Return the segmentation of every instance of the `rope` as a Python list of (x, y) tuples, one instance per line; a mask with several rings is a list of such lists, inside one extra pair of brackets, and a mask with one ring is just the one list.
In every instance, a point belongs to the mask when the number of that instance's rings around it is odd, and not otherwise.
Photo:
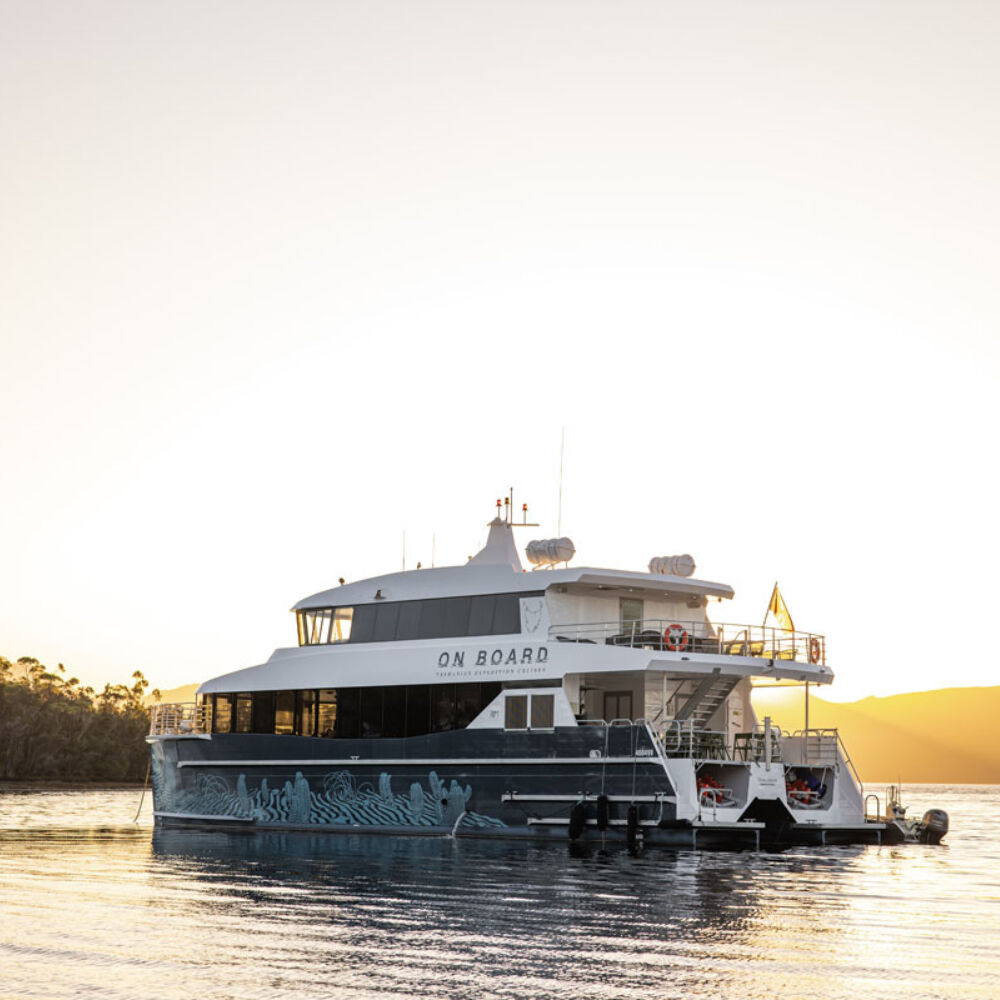
[(150, 759), (147, 763), (147, 770), (139, 806), (133, 819), (133, 824), (137, 824), (144, 800), (144, 798), (149, 781), (151, 769), (151, 756)]

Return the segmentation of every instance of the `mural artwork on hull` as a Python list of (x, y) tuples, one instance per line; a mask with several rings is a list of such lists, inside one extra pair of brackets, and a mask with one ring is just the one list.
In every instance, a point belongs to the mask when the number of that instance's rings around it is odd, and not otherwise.
[(198, 773), (193, 790), (178, 788), (168, 772), (161, 765), (154, 768), (154, 787), (158, 812), (251, 819), (259, 823), (299, 825), (451, 827), (457, 824), (481, 828), (506, 826), (501, 820), (466, 810), (472, 792), (470, 784), (463, 787), (454, 779), (448, 784), (433, 771), (429, 773), (427, 790), (418, 782), (411, 782), (408, 795), (393, 794), (390, 776), (384, 772), (380, 775), (377, 789), (367, 782), (360, 783), (346, 770), (327, 773), (322, 779), (322, 791), (313, 791), (307, 778), (299, 771), (281, 786), (271, 787), (264, 777), (255, 788), (249, 788), (245, 773), (237, 777), (235, 789), (224, 776)]

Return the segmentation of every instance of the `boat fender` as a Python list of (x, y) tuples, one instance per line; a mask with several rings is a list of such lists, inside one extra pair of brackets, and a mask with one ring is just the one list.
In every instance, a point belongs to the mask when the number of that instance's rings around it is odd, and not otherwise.
[(597, 797), (596, 804), (596, 824), (598, 829), (603, 832), (608, 829), (609, 821), (609, 801), (607, 795), (602, 794)]
[(573, 807), (570, 814), (568, 833), (570, 840), (576, 841), (584, 830), (586, 823), (586, 815), (585, 808), (582, 802), (578, 802)]
[(639, 822), (638, 817), (638, 809), (636, 805), (632, 804), (628, 807), (627, 813), (626, 828), (626, 836), (628, 847), (635, 847), (637, 840)]
[(682, 651), (687, 648), (689, 635), (687, 631), (679, 624), (670, 624), (664, 631), (664, 642), (666, 649), (673, 651)]

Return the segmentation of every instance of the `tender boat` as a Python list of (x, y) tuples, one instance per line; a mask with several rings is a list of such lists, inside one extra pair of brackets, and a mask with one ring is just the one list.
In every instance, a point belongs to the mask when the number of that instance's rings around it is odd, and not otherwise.
[(809, 729), (788, 733), (755, 715), (750, 696), (754, 678), (824, 685), (833, 681), (822, 634), (714, 622), (707, 609), (734, 596), (728, 585), (695, 578), (691, 556), (655, 557), (644, 572), (570, 566), (574, 545), (566, 538), (529, 543), (530, 573), (521, 564), (511, 519), (497, 514), (483, 549), (463, 566), (403, 571), (340, 585), (296, 603), (297, 645), (276, 650), (267, 662), (203, 682), (194, 704), (155, 706), (149, 736), (156, 824), (338, 832), (567, 839), (707, 847), (922, 839), (940, 841), (948, 820), (940, 811), (913, 836), (902, 836), (901, 816), (867, 815), (868, 799), (836, 729)]

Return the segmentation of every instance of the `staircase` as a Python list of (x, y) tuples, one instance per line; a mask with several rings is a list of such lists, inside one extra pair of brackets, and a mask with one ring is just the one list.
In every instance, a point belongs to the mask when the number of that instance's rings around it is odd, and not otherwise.
[(706, 729), (709, 721), (738, 683), (741, 678), (721, 675), (721, 668), (717, 668), (702, 679), (675, 716), (675, 721), (689, 723), (695, 731)]

